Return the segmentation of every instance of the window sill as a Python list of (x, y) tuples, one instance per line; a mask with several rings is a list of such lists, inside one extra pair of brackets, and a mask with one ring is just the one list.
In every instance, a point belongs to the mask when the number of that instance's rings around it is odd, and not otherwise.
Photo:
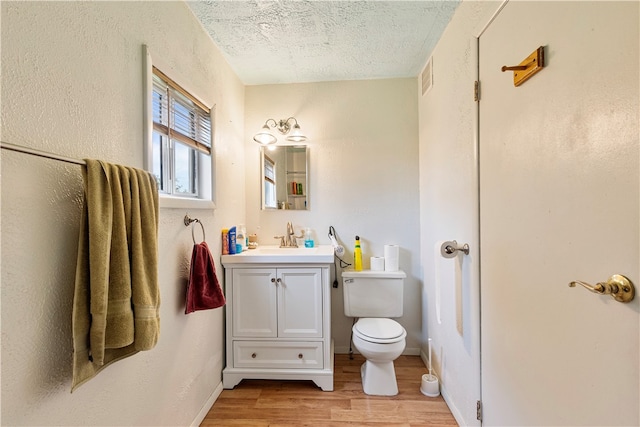
[(159, 197), (159, 206), (161, 209), (166, 208), (178, 208), (182, 209), (186, 208), (191, 209), (215, 209), (215, 204), (212, 200), (198, 199), (193, 199), (160, 194)]

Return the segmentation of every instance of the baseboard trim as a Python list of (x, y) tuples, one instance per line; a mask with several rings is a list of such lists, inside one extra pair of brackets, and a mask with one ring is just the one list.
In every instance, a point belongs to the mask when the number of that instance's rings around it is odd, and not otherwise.
[[(467, 425), (467, 424), (459, 410), (457, 408), (451, 396), (448, 392), (444, 383), (442, 380), (440, 373), (436, 372), (435, 373), (438, 377), (440, 381), (440, 392), (456, 421), (460, 426)], [(428, 369), (428, 356), (422, 349), (420, 352), (420, 356), (424, 364)]]
[(198, 427), (202, 422), (205, 418), (207, 414), (223, 390), (223, 385), (221, 381), (214, 390), (211, 395), (205, 403), (200, 411), (197, 415), (193, 422), (191, 423), (191, 427)]

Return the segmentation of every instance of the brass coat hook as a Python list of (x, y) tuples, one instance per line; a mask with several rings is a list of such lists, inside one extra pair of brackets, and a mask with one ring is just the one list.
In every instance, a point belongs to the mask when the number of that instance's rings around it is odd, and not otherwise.
[(519, 70), (526, 70), (528, 66), (526, 65), (519, 66), (521, 65), (517, 66), (502, 66), (501, 71), (504, 72), (510, 70), (514, 71)]
[(544, 55), (544, 47), (540, 46), (519, 64), (515, 66), (501, 66), (501, 72), (510, 71), (514, 71), (513, 79), (514, 81), (514, 86), (518, 87), (538, 72), (545, 66)]

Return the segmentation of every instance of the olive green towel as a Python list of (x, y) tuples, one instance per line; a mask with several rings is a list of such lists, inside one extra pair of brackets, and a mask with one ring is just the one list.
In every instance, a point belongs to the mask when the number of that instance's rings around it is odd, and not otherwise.
[(97, 160), (85, 159), (87, 165), (83, 172), (85, 198), (80, 233), (72, 318), (73, 338), (73, 372), (72, 391), (93, 377), (111, 363), (155, 346), (159, 335), (159, 316), (160, 294), (158, 284), (158, 198), (157, 185), (153, 176), (146, 171), (107, 163)]

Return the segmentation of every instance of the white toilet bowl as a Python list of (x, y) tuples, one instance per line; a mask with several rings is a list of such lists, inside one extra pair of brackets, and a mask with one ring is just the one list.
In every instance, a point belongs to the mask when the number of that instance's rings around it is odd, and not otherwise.
[(361, 368), (362, 383), (365, 394), (371, 395), (392, 396), (398, 394), (398, 389), (393, 361), (401, 355), (406, 345), (406, 331), (398, 322), (387, 318), (362, 318), (352, 327), (354, 347), (367, 359)]

